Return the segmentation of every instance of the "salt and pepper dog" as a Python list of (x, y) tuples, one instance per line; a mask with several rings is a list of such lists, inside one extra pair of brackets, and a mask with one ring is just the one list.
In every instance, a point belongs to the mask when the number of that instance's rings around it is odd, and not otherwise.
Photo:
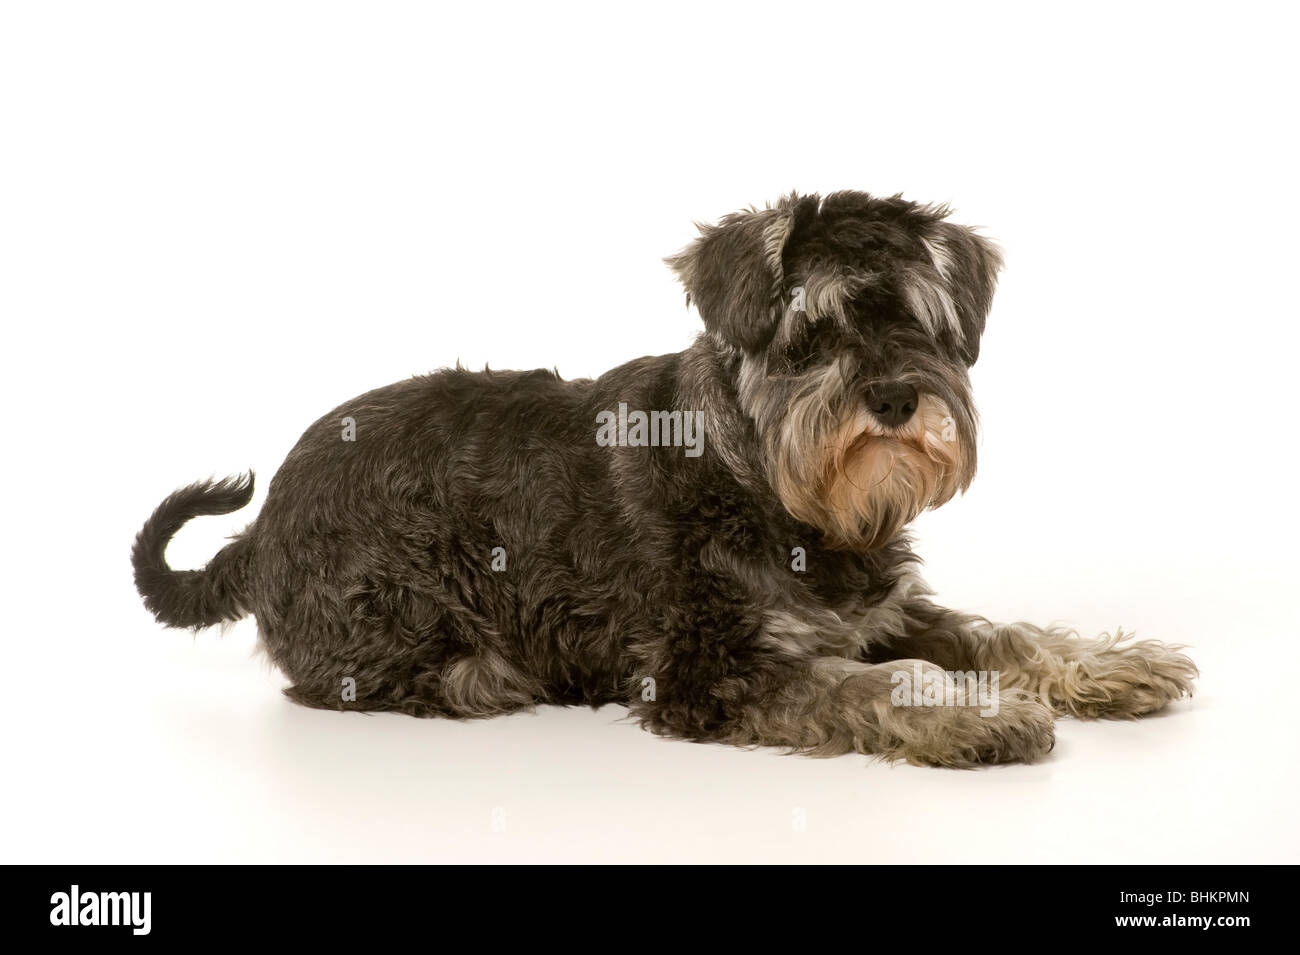
[(856, 752), (950, 767), (1039, 758), (1052, 749), (1054, 717), (1137, 717), (1190, 693), (1197, 669), (1176, 647), (986, 621), (936, 604), (920, 578), (905, 528), (923, 510), (939, 506), (969, 485), (976, 471), (976, 415), (967, 371), (976, 360), (1002, 257), (989, 239), (948, 220), (947, 209), (849, 191), (799, 196), (727, 216), (670, 259), (706, 329), (684, 352), (636, 359), (593, 380), (564, 381), (554, 373), (447, 370), (380, 388), (345, 403), (309, 427), (274, 477), (260, 515), (201, 571), (172, 571), (163, 556), (169, 539), (191, 517), (232, 513), (252, 498), (252, 477), (192, 485), (166, 498), (140, 532), (132, 551), (137, 587), (157, 619), (173, 627), (200, 628), (254, 614), (265, 651), (293, 684), (285, 692), (299, 703), (328, 709), (397, 711), (418, 716), (486, 717), (544, 704), (624, 704), (648, 729), (667, 736), (828, 755)]

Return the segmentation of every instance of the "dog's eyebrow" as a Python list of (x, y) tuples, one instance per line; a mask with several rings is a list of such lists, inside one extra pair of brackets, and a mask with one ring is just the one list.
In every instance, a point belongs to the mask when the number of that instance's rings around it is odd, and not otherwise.
[(926, 329), (933, 337), (938, 338), (945, 332), (952, 336), (959, 345), (964, 341), (964, 333), (954, 301), (944, 282), (932, 280), (919, 270), (909, 269), (903, 275), (900, 282), (900, 294), (909, 311)]
[(778, 347), (789, 346), (801, 331), (819, 324), (829, 324), (851, 331), (855, 326), (854, 309), (865, 291), (882, 290), (899, 303), (900, 313), (917, 322), (932, 339), (950, 336), (959, 344), (965, 339), (955, 303), (942, 278), (941, 269), (951, 269), (950, 257), (936, 245), (932, 253), (935, 265), (907, 269), (889, 278), (882, 272), (827, 270), (812, 271), (802, 283), (805, 322), (799, 322), (792, 306), (787, 308), (775, 340)]
[(953, 266), (953, 256), (945, 239), (937, 234), (929, 237), (923, 236), (919, 239), (930, 258), (934, 268), (943, 282), (949, 282)]
[(880, 285), (880, 275), (868, 272), (821, 271), (810, 274), (804, 284), (806, 307), (810, 320), (814, 322), (825, 319), (831, 319), (837, 324), (847, 327), (851, 326), (850, 305), (864, 290)]

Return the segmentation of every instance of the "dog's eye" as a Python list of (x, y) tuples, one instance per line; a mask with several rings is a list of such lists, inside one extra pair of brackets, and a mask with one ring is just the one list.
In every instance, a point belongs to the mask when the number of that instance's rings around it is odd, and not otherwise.
[(782, 350), (781, 357), (789, 372), (795, 374), (803, 373), (819, 361), (824, 351), (832, 344), (829, 340), (832, 334), (831, 330), (823, 325), (812, 325), (800, 331), (793, 340), (786, 344)]
[(801, 373), (813, 364), (817, 351), (811, 338), (807, 336), (803, 336), (785, 347), (782, 356), (789, 370), (796, 373)]

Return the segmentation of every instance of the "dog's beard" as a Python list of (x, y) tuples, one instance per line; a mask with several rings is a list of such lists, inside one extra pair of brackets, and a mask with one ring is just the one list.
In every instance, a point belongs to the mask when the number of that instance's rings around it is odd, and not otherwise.
[(901, 428), (887, 428), (866, 409), (863, 386), (853, 384), (855, 369), (850, 355), (818, 369), (795, 377), (769, 377), (764, 361), (744, 361), (738, 381), (740, 401), (762, 435), (769, 482), (789, 514), (822, 531), (828, 545), (841, 549), (864, 550), (885, 545), (923, 510), (941, 505), (970, 484), (975, 470), (974, 438), (975, 422), (965, 375), (931, 361), (928, 376), (913, 380), (919, 394), (917, 411)]
[(821, 398), (813, 393), (794, 400), (772, 443), (770, 462), (773, 487), (790, 514), (822, 530), (830, 547), (865, 550), (886, 544), (925, 509), (940, 506), (969, 484), (974, 470), (969, 421), (958, 421), (942, 398), (922, 392), (915, 415), (900, 428), (886, 428), (860, 404), (834, 415)]
[[(957, 493), (968, 479), (968, 462), (955, 420), (944, 402), (933, 395), (921, 395), (914, 416), (900, 428), (886, 428), (864, 409), (852, 413), (829, 436), (825, 446), (821, 477), (815, 497), (816, 519), (811, 522), (823, 527), (832, 546), (866, 548), (884, 545), (925, 509), (940, 506)], [(809, 495), (801, 494), (803, 507)]]

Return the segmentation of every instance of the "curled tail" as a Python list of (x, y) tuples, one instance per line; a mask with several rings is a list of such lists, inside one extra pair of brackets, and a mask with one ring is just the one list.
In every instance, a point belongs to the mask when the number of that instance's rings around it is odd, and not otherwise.
[(222, 548), (202, 571), (173, 571), (166, 563), (165, 550), (171, 538), (190, 519), (199, 516), (228, 514), (246, 505), (253, 495), (254, 476), (251, 471), (246, 477), (239, 476), (220, 481), (200, 482), (174, 492), (159, 505), (137, 536), (132, 551), (135, 584), (147, 607), (161, 623), (174, 627), (198, 628), (240, 618), (248, 612), (246, 589), (251, 540), (245, 535)]

